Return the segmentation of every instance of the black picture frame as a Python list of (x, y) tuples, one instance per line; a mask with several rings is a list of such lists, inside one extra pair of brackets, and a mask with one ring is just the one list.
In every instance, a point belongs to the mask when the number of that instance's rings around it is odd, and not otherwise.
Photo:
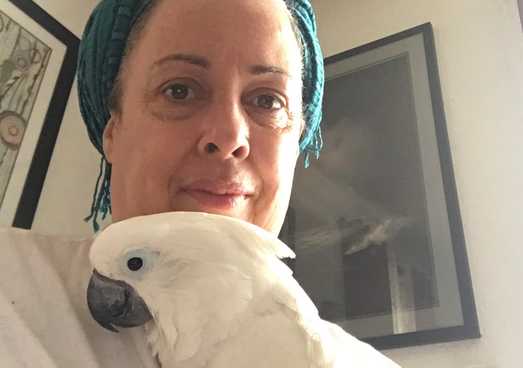
[[(305, 169), (298, 164), (289, 209), (280, 237), (296, 251), (297, 258), (288, 263), (295, 273), (296, 278), (317, 305), (323, 318), (336, 322), (357, 337), (378, 349), (387, 349), (476, 338), (481, 336), (474, 298), (450, 150), (432, 24), (427, 23), (330, 57), (325, 59), (326, 75), (326, 86), (323, 127), (325, 146), (319, 161), (311, 160), (311, 168)], [(380, 287), (379, 274), (386, 274), (387, 288), (392, 290), (391, 271), (400, 273), (402, 263), (395, 260), (391, 268), (390, 255), (398, 252), (385, 247), (393, 243), (400, 248), (406, 246), (401, 241), (371, 240), (370, 229), (387, 229), (382, 222), (373, 223), (365, 219), (335, 219), (341, 211), (364, 212), (377, 213), (394, 201), (389, 198), (401, 193), (409, 202), (408, 195), (416, 195), (405, 190), (384, 191), (388, 184), (410, 183), (410, 176), (396, 180), (394, 171), (379, 164), (382, 160), (402, 172), (402, 161), (388, 159), (386, 154), (405, 158), (404, 165), (409, 167), (409, 160), (419, 162), (419, 178), (411, 178), (420, 181), (420, 197), (425, 208), (424, 220), (415, 222), (426, 224), (427, 258), (433, 262), (432, 270), (424, 262), (420, 269), (433, 277), (433, 281), (418, 282), (418, 294), (413, 296), (403, 315), (397, 303), (402, 298), (383, 294), (375, 300), (380, 312), (361, 313), (366, 301), (375, 297)], [(363, 128), (366, 132), (363, 142), (379, 130), (365, 127), (365, 114), (381, 118), (371, 122), (381, 129), (388, 116), (401, 116), (396, 121), (410, 121), (395, 110), (398, 95), (412, 111), (413, 131), (391, 134), (390, 140), (396, 142), (396, 147), (381, 149), (389, 145), (388, 136), (371, 137), (384, 155), (378, 160), (366, 159), (367, 155), (376, 155), (363, 146), (363, 153), (352, 160), (350, 154), (340, 156), (337, 152), (356, 152), (354, 148), (336, 151), (330, 147), (357, 143), (356, 138), (346, 138), (348, 132), (360, 134)], [(455, 304), (456, 322), (439, 321), (432, 326), (395, 332), (397, 315), (404, 326), (417, 326), (422, 313), (435, 311), (450, 300)], [(417, 145), (419, 156), (429, 156), (420, 142), (423, 135), (427, 139), (423, 126), (429, 131), (433, 130), (431, 160), (421, 158), (414, 160), (416, 150), (402, 147), (401, 134), (411, 137), (412, 147)], [(373, 290), (362, 294), (355, 294), (349, 290), (359, 281), (347, 281), (347, 275), (365, 283), (374, 278)], [(340, 195), (336, 188), (351, 184), (363, 190), (363, 197)], [(452, 270), (452, 293), (442, 290), (448, 283), (437, 278), (439, 268)], [(375, 86), (375, 93), (368, 96), (382, 96), (382, 103), (365, 101), (366, 91), (360, 86)], [(418, 239), (407, 233), (416, 227), (401, 226), (394, 236), (401, 239)], [(387, 84), (382, 81), (391, 79), (391, 70), (406, 71), (404, 80), (397, 76), (395, 83)], [(346, 241), (362, 245), (361, 239), (367, 239), (366, 246), (348, 252)], [(330, 298), (345, 293), (345, 297), (339, 297), (336, 305), (344, 307), (333, 308), (326, 291), (331, 289)], [(368, 177), (345, 179), (354, 168)], [(344, 252), (322, 250), (329, 241)], [(369, 197), (381, 203), (371, 210), (366, 210)], [(383, 325), (386, 320), (387, 328), (373, 335), (372, 325)], [(434, 241), (443, 238), (438, 229), (448, 232), (448, 243)], [(382, 310), (379, 306), (385, 298), (392, 305)], [(432, 202), (445, 209), (438, 212), (430, 208)], [(440, 187), (441, 196), (431, 195), (431, 189)], [(418, 307), (416, 299), (424, 299), (426, 306)], [(360, 335), (346, 326), (360, 326), (354, 330), (366, 332)], [(442, 185), (433, 184), (427, 177), (432, 177)], [(421, 86), (417, 90), (427, 93), (414, 93), (417, 83)], [(359, 267), (363, 269), (363, 277), (355, 270)], [(323, 182), (318, 177), (331, 175)], [(374, 166), (368, 164), (378, 162), (377, 169), (373, 171)], [(344, 290), (328, 285), (342, 285)], [(363, 116), (364, 123), (354, 122)], [(433, 228), (432, 223), (446, 224)], [(360, 126), (358, 131), (346, 127)], [(374, 265), (375, 269), (367, 268), (362, 265)], [(396, 87), (387, 95), (389, 86)], [(341, 269), (337, 275), (332, 269)], [(357, 103), (348, 100), (361, 99)], [(364, 286), (357, 290), (369, 290)], [(395, 331), (382, 332), (388, 328)], [(357, 317), (349, 318), (352, 312)]]
[(43, 9), (31, 0), (10, 0), (8, 1), (20, 10), (65, 46), (65, 54), (53, 90), (38, 139), (36, 144), (27, 175), (25, 179), (21, 193), (12, 222), (12, 226), (21, 228), (30, 229), (32, 225), (51, 158), (60, 128), (75, 76), (79, 43), (79, 39)]

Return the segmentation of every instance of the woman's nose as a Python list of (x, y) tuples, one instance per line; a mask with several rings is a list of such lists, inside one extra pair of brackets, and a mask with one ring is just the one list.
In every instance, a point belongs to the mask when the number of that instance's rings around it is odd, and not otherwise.
[(198, 152), (202, 155), (218, 158), (223, 160), (231, 158), (242, 160), (248, 156), (250, 151), (249, 138), (249, 127), (247, 117), (242, 109), (242, 105), (233, 103), (214, 109), (209, 109), (204, 126), (204, 130), (198, 144)]

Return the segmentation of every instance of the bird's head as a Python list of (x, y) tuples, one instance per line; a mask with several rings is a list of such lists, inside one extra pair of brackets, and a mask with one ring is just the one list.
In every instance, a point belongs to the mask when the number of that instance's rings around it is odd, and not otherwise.
[[(87, 291), (88, 306), (94, 319), (102, 326), (112, 331), (117, 331), (113, 326), (130, 327), (140, 326), (153, 319), (159, 322), (163, 319), (179, 325), (172, 328), (189, 330), (209, 319), (226, 320), (236, 311), (247, 303), (251, 292), (253, 272), (262, 263), (274, 258), (294, 257), (294, 253), (284, 244), (271, 234), (258, 227), (243, 221), (223, 216), (192, 212), (172, 212), (132, 218), (110, 225), (96, 237), (90, 250), (90, 259), (94, 269)], [(173, 332), (172, 340), (179, 333)]]

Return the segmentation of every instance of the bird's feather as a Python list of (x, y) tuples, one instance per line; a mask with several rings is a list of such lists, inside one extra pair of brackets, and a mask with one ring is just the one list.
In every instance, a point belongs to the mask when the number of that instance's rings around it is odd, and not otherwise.
[[(314, 304), (292, 276), (292, 271), (277, 258), (294, 257), (294, 252), (273, 235), (247, 222), (216, 215), (177, 212), (130, 219), (110, 226), (96, 239), (90, 254), (93, 265), (100, 274), (125, 282), (132, 286), (147, 304), (154, 320), (145, 325), (153, 354), (157, 355), (164, 368), (276, 368), (310, 368), (353, 367), (391, 368), (397, 366), (368, 346), (353, 338), (340, 328), (320, 319)], [(126, 259), (141, 254), (145, 263), (142, 271), (132, 272), (126, 269)]]

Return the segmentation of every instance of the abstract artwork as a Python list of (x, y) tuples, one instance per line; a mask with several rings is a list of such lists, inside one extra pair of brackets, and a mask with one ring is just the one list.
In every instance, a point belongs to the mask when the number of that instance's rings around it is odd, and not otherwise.
[(75, 76), (79, 39), (31, 0), (11, 0), (0, 2), (0, 226), (12, 226), (24, 228), (31, 228), (65, 110), (71, 88)]
[(40, 41), (36, 35), (30, 33), (6, 14), (0, 10), (0, 206), (3, 201), (6, 189), (26, 130), (29, 123), (33, 107), (38, 95), (41, 83), (47, 67), (52, 50), (49, 46)]

